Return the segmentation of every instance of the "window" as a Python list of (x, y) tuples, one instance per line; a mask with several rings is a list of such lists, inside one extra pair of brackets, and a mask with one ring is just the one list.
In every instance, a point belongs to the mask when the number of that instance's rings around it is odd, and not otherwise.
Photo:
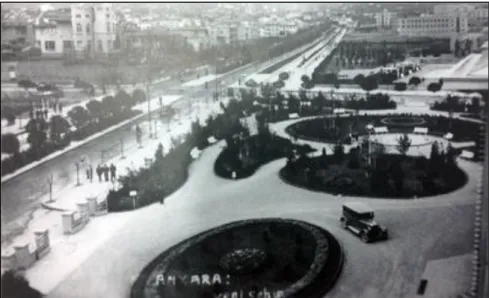
[(92, 25), (88, 24), (86, 26), (86, 33), (89, 34), (91, 33), (91, 26)]
[(72, 41), (70, 40), (64, 40), (63, 43), (63, 48), (65, 51), (68, 50), (72, 49)]
[(77, 23), (76, 26), (77, 33), (82, 33), (82, 27), (80, 23)]
[(83, 46), (83, 41), (79, 40), (78, 39), (77, 43), (76, 43), (78, 48), (82, 48)]
[(36, 40), (36, 46), (39, 47), (41, 46), (41, 41), (40, 40)]
[(55, 51), (55, 41), (45, 41), (45, 50), (48, 51)]
[(76, 14), (76, 18), (81, 18), (81, 14)]
[(106, 18), (110, 18), (110, 14), (106, 14)]
[(107, 22), (106, 24), (107, 28), (107, 32), (109, 32), (110, 34), (111, 30), (110, 22)]
[(101, 40), (98, 40), (98, 49), (101, 53), (103, 50), (103, 44)]
[(91, 15), (87, 14), (85, 16), (87, 19), (91, 17), (89, 16)]

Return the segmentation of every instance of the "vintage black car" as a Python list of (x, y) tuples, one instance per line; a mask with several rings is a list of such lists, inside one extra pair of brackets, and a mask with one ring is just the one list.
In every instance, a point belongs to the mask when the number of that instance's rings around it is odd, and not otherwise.
[(374, 213), (371, 207), (365, 204), (358, 202), (348, 202), (343, 204), (342, 213), (340, 220), (342, 227), (351, 231), (361, 238), (363, 242), (367, 243), (379, 240), (384, 240), (388, 239), (388, 232), (386, 228), (378, 224), (374, 219)]

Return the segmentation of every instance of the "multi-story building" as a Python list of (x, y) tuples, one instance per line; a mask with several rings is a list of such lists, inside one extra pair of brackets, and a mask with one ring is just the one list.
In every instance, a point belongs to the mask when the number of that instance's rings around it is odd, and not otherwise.
[(92, 3), (88, 4), (80, 4), (72, 5), (71, 10), (71, 19), (73, 35), (73, 40), (76, 51), (86, 51), (92, 55), (95, 53), (110, 53), (114, 48), (114, 43), (116, 39), (117, 23), (116, 17), (111, 3)]
[(117, 22), (111, 3), (92, 3), (88, 4), (76, 4), (67, 9), (53, 10), (44, 12), (36, 21), (34, 27), (34, 36), (37, 44), (43, 54), (52, 55), (60, 55), (72, 51), (85, 53), (91, 56), (110, 53), (114, 48), (117, 30)]
[(62, 55), (64, 52), (73, 50), (73, 32), (71, 22), (71, 9), (62, 9), (58, 10), (46, 11), (36, 20), (34, 27), (35, 46), (39, 47), (43, 55), (58, 56)]
[(383, 10), (383, 11), (375, 13), (374, 17), (376, 24), (377, 28), (391, 28), (396, 17), (395, 13), (390, 12), (386, 9)]
[(25, 22), (2, 22), (1, 27), (1, 43), (5, 43), (9, 41), (16, 41), (21, 43), (25, 43), (33, 45), (35, 41), (34, 36), (34, 28), (33, 23)]
[(468, 18), (462, 15), (424, 15), (417, 17), (407, 17), (398, 19), (397, 24), (398, 33), (405, 36), (437, 36), (450, 37), (455, 36), (458, 34), (463, 34), (468, 32)]

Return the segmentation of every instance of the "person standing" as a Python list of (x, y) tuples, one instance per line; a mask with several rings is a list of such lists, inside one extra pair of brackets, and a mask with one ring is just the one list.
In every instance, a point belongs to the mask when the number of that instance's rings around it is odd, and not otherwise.
[(101, 166), (99, 165), (101, 164), (97, 165), (96, 171), (99, 178), (99, 182), (103, 181), (102, 180), (102, 173), (103, 171)]
[(107, 165), (104, 165), (103, 167), (104, 177), (106, 182), (110, 181), (109, 180), (109, 169)]
[(93, 168), (90, 164), (89, 166), (89, 178), (90, 182), (93, 182)]
[(110, 166), (110, 178), (112, 182), (115, 181), (116, 175), (116, 168), (114, 164), (112, 163)]

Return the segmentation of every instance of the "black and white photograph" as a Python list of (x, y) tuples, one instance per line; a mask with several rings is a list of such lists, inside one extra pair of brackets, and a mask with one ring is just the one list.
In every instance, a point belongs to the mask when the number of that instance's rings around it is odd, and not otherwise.
[(289, 2), (191, 1), (174, 2), (1, 2), (1, 298), (485, 298), (489, 297), (488, 237), (489, 165), (488, 3), (483, 1), (449, 2)]

